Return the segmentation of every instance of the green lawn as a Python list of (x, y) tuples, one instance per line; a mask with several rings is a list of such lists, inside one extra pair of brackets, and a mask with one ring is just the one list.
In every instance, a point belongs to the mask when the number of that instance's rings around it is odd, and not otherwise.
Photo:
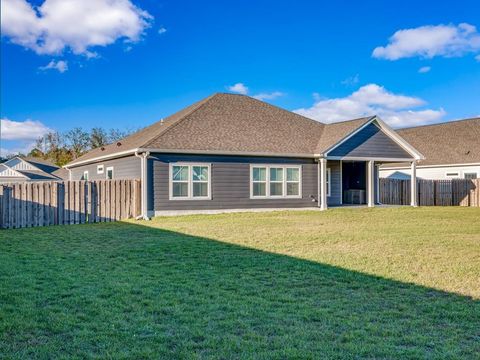
[(480, 358), (480, 208), (453, 208), (332, 209), (326, 212), (302, 211), (266, 213), (251, 213), (157, 218), (149, 222), (129, 222), (0, 231), (0, 358), (165, 358), (262, 359), (311, 358), (439, 359)]

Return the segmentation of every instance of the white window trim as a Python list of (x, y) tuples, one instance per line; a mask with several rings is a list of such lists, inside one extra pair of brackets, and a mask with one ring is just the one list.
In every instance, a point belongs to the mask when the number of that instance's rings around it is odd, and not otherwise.
[(89, 178), (89, 171), (87, 170), (83, 172), (83, 180), (87, 180), (88, 182)]
[(97, 165), (97, 174), (104, 174), (104, 166), (102, 163), (101, 165)]
[[(169, 200), (179, 201), (190, 200), (211, 200), (212, 198), (211, 183), (212, 185), (211, 167), (211, 163), (201, 163), (179, 162), (174, 163), (170, 163), (169, 166)], [(172, 177), (173, 171), (173, 166), (188, 166), (188, 196), (184, 197), (173, 197), (173, 181)], [(192, 168), (196, 166), (208, 167), (207, 196), (193, 196), (193, 185)]]
[[(250, 199), (297, 199), (302, 198), (302, 166), (300, 165), (269, 164), (251, 164), (250, 167)], [(253, 196), (253, 168), (266, 168), (266, 196)], [(270, 168), (283, 168), (283, 195), (277, 195), (273, 196), (269, 195), (270, 193)], [(299, 170), (299, 195), (287, 195), (287, 186), (286, 173), (288, 168), (294, 168)]]
[(331, 195), (331, 168), (327, 168), (326, 170), (327, 170), (326, 178), (327, 184), (327, 197), (330, 197)]
[(112, 172), (112, 179), (114, 179), (114, 167), (112, 166), (108, 167), (105, 170), (105, 177), (108, 181), (108, 173), (110, 169)]

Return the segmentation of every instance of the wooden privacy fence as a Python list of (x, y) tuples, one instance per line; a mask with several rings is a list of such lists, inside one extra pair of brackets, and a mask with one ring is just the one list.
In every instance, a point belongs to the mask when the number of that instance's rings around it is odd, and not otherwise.
[(33, 182), (0, 184), (0, 227), (5, 229), (54, 225), (77, 224), (114, 221), (139, 216), (141, 212), (141, 203), (140, 180), (102, 180), (98, 181)]
[[(455, 179), (453, 180), (417, 180), (418, 202), (418, 206), (465, 206), (480, 207), (480, 179), (469, 180), (467, 179)], [(380, 181), (380, 202), (383, 204), (410, 205), (410, 180), (405, 180), (382, 178)]]

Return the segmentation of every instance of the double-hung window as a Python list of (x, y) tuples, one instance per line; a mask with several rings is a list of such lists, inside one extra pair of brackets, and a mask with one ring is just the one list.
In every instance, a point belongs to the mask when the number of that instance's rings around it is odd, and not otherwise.
[(251, 165), (251, 184), (250, 188), (251, 194), (251, 198), (301, 198), (301, 166), (265, 165)]
[(211, 168), (209, 164), (172, 163), (170, 166), (170, 200), (200, 200), (211, 199)]

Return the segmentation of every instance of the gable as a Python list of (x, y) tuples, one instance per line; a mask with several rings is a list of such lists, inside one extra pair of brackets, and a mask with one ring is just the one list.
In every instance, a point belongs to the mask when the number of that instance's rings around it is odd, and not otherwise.
[(25, 178), (25, 176), (17, 171), (9, 167), (4, 164), (0, 164), (0, 177), (9, 178), (17, 178), (15, 177), (21, 178)]
[(331, 150), (327, 154), (328, 157), (364, 157), (414, 159), (411, 155), (399, 145), (377, 125), (373, 122)]
[(25, 161), (24, 161), (17, 157), (14, 158), (9, 160), (4, 164), (6, 165), (12, 169), (17, 170), (22, 170), (26, 171), (39, 170), (36, 167)]

